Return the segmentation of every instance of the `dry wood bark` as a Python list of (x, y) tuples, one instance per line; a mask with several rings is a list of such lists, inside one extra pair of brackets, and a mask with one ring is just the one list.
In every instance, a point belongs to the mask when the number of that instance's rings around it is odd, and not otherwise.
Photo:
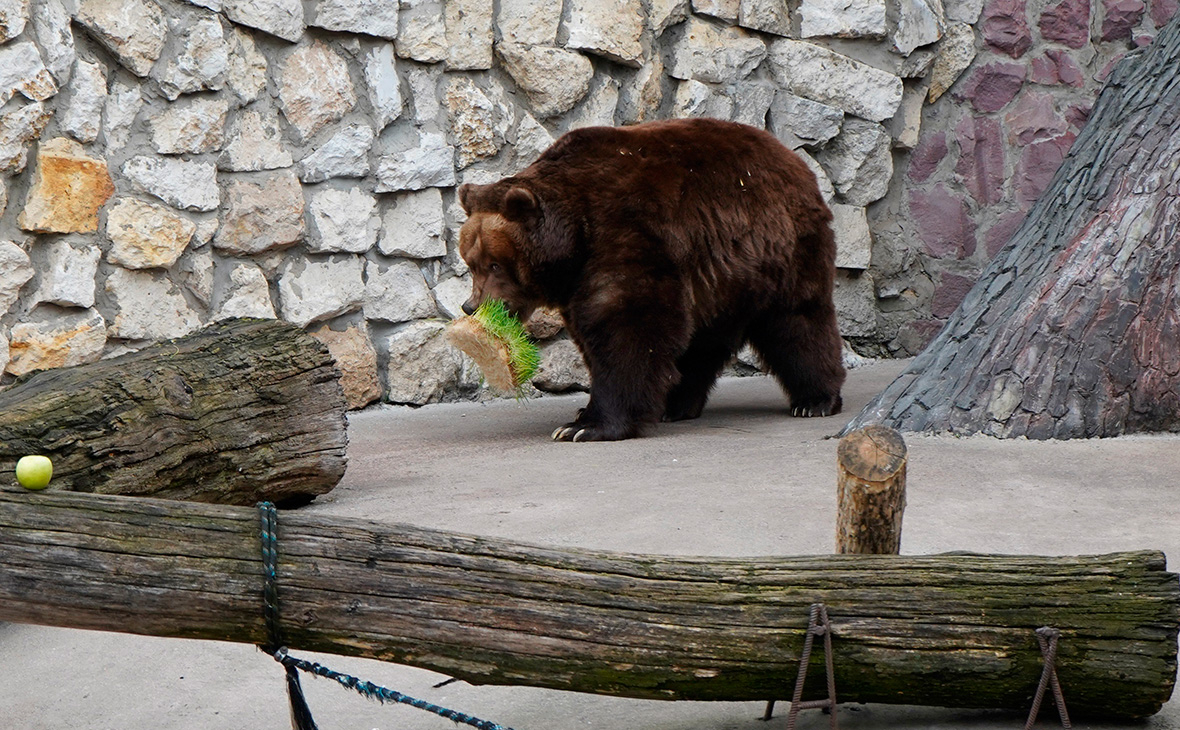
[(0, 393), (0, 474), (11, 480), (16, 461), (25, 454), (46, 454), (55, 463), (51, 489), (152, 496), (237, 504), (304, 498), (327, 492), (337, 484), (345, 471), (347, 436), (346, 407), (336, 368), (325, 346), (293, 325), (271, 320), (236, 320), (215, 324), (189, 336), (157, 343), (138, 351), (96, 363), (31, 373)]
[(841, 438), (837, 453), (837, 471), (838, 509), (836, 527), (836, 552), (844, 554), (899, 554), (905, 504), (906, 448), (901, 436), (895, 429), (875, 425), (859, 429)]
[(845, 432), (875, 422), (905, 431), (987, 433), (1003, 437), (1056, 438), (1103, 437), (1143, 431), (1180, 431), (1180, 52), (1180, 19), (1177, 15), (1148, 48), (1128, 55), (1117, 67), (1102, 90), (1089, 119), (1052, 182), (1005, 248), (999, 252), (943, 329), (911, 365), (846, 427)]
[[(1170, 695), (1176, 673), (1180, 586), (1158, 551), (1082, 557), (1031, 557), (952, 554), (929, 556), (844, 555), (745, 559), (678, 558), (537, 547), (480, 537), (302, 513), (279, 516), (279, 598), (286, 642), (292, 648), (377, 658), (432, 669), (476, 683), (523, 685), (654, 699), (763, 700), (790, 698), (811, 603), (826, 603), (833, 623), (837, 684), (840, 701), (1027, 709), (1043, 666), (1033, 631), (1044, 624), (1061, 629), (1058, 667), (1071, 712), (1140, 717), (1157, 712)], [(260, 644), (265, 643), (258, 511), (247, 508), (70, 493), (32, 493), (0, 488), (0, 620)], [(806, 699), (822, 692), (822, 657), (814, 655)]]

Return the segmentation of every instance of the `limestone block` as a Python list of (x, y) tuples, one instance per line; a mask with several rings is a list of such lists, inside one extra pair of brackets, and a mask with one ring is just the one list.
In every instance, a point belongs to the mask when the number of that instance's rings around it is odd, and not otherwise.
[(881, 125), (856, 118), (846, 118), (841, 133), (818, 154), (818, 158), (830, 175), (833, 183), (844, 199), (850, 205), (863, 206), (882, 198), (888, 191), (889, 182), (892, 176), (892, 155), (889, 135)]
[(704, 117), (720, 119), (729, 119), (733, 112), (733, 100), (708, 85), (692, 78), (680, 82), (677, 87), (670, 114), (674, 118), (683, 118)]
[(108, 328), (108, 336), (116, 338), (134, 340), (154, 340), (181, 337), (194, 331), (201, 326), (201, 319), (197, 312), (191, 309), (180, 290), (167, 278), (157, 273), (145, 271), (131, 271), (116, 267), (106, 279), (105, 289), (117, 313)]
[(121, 169), (123, 176), (132, 182), (140, 190), (152, 195), (177, 208), (198, 211), (212, 211), (220, 205), (220, 193), (217, 183), (217, 173), (215, 164), (163, 157), (137, 156), (128, 160)]
[(644, 27), (643, 9), (640, 0), (570, 0), (565, 28), (568, 37), (563, 44), (566, 48), (585, 51), (608, 59), (624, 65), (638, 68), (642, 64), (643, 50), (640, 40)]
[(322, 41), (317, 40), (297, 47), (284, 59), (279, 70), (278, 94), (284, 116), (304, 140), (326, 125), (341, 118), (355, 106), (357, 99), (345, 60)]
[(309, 25), (335, 31), (364, 34), (393, 40), (397, 37), (398, 25), (398, 3), (387, 0), (320, 0), (316, 6)]
[(370, 167), (368, 154), (373, 144), (375, 136), (372, 128), (364, 124), (350, 124), (342, 127), (331, 137), (299, 162), (299, 177), (305, 183), (319, 182), (335, 177), (363, 177), (369, 173)]
[(30, 0), (0, 0), (0, 43), (4, 43), (20, 35), (23, 31), (29, 19), (30, 9)]
[(443, 61), (447, 58), (448, 49), (443, 4), (440, 0), (401, 0), (398, 33), (395, 45), (397, 56), (425, 63), (435, 63)]
[(442, 108), (440, 100), (442, 93), (439, 88), (438, 82), (443, 75), (431, 69), (414, 64), (405, 73), (406, 80), (410, 90), (412, 120), (417, 127), (427, 126), (432, 129), (444, 123), (441, 117)]
[(357, 410), (381, 398), (382, 390), (378, 375), (377, 353), (372, 344), (366, 323), (350, 325), (341, 331), (333, 330), (326, 324), (310, 331), (310, 335), (322, 342), (327, 347), (341, 374), (340, 381), (349, 410)]
[(520, 89), (524, 90), (538, 118), (546, 118), (567, 112), (587, 94), (593, 74), (592, 64), (586, 57), (576, 52), (555, 48), (526, 46), (521, 44), (499, 43), (496, 48), (506, 70)]
[(367, 319), (396, 323), (436, 316), (438, 312), (433, 298), (421, 271), (416, 263), (404, 260), (399, 260), (389, 264), (368, 260), (365, 269), (365, 287), (364, 312)]
[(38, 139), (53, 115), (52, 111), (39, 102), (34, 102), (20, 107), (8, 113), (0, 113), (0, 173), (13, 174), (23, 171), (27, 163), (27, 152), (32, 143)]
[(649, 0), (647, 21), (648, 27), (657, 38), (669, 27), (685, 20), (689, 15), (691, 6), (689, 0)]
[(771, 42), (768, 59), (770, 69), (777, 82), (794, 94), (840, 108), (846, 112), (873, 121), (882, 121), (892, 117), (901, 101), (903, 84), (900, 78), (811, 43), (786, 39)]
[(365, 54), (363, 71), (369, 101), (375, 115), (378, 130), (384, 129), (389, 123), (397, 119), (402, 112), (403, 100), (393, 44), (383, 44)]
[(664, 66), (660, 54), (653, 54), (636, 72), (627, 75), (621, 87), (618, 109), (621, 124), (632, 124), (656, 119), (663, 99)]
[(71, 139), (59, 137), (42, 144), (38, 152), (35, 172), (23, 209), (17, 219), (18, 225), (26, 231), (66, 233), (96, 231), (98, 222), (97, 212), (115, 190), (105, 160), (87, 155), (80, 144)]
[(107, 254), (107, 261), (130, 269), (169, 268), (177, 261), (191, 240), (196, 228), (193, 222), (166, 207), (143, 202), (132, 198), (122, 198), (113, 205), (107, 214), (106, 231), (112, 245)]
[(10, 359), (9, 350), (9, 343), (7, 338), (0, 332), (0, 374), (5, 372)]
[(278, 286), (280, 309), (283, 319), (301, 326), (352, 311), (361, 305), (364, 297), (363, 258), (351, 255), (335, 255), (325, 259), (304, 259), (296, 257), (289, 258), (280, 265), (278, 272)]
[(174, 100), (180, 95), (206, 90), (218, 90), (223, 87), (230, 60), (229, 49), (220, 20), (215, 16), (202, 16), (179, 31), (177, 43), (179, 47), (175, 55), (156, 67), (152, 75), (158, 80), (160, 88), (168, 99)]
[(744, 27), (783, 36), (791, 35), (790, 18), (787, 1), (781, 0), (740, 0), (738, 20), (738, 24)]
[(842, 271), (837, 274), (833, 295), (841, 335), (845, 337), (866, 337), (874, 335), (877, 331), (877, 310), (873, 280), (867, 272), (851, 274)]
[(103, 318), (94, 308), (81, 312), (57, 311), (50, 313), (41, 313), (35, 320), (16, 324), (12, 328), (8, 345), (9, 357), (6, 371), (17, 376), (33, 371), (77, 365), (100, 360), (107, 337), (107, 328)]
[(582, 356), (576, 345), (570, 339), (559, 339), (541, 346), (541, 361), (531, 383), (540, 390), (547, 392), (558, 393), (589, 390), (590, 380), (588, 369)]
[(97, 269), (102, 253), (98, 246), (83, 240), (81, 249), (65, 239), (56, 239), (39, 244), (43, 249), (46, 265), (40, 269), (38, 286), (32, 298), (35, 303), (50, 303), (65, 307), (89, 308), (94, 306)]
[(304, 200), (301, 183), (292, 171), (280, 171), (269, 174), (259, 182), (236, 180), (227, 187), (226, 194), (227, 201), (222, 223), (213, 240), (214, 248), (236, 255), (252, 255), (294, 244), (304, 237)]
[(927, 93), (926, 89), (915, 84), (908, 84), (904, 89), (902, 102), (897, 112), (887, 125), (895, 148), (909, 150), (917, 146), (920, 134), (922, 110)]
[(957, 23), (963, 23), (971, 25), (975, 24), (979, 18), (984, 4), (984, 0), (943, 0), (943, 4), (948, 20)]
[(709, 83), (732, 83), (744, 78), (767, 56), (767, 46), (760, 38), (739, 28), (721, 28), (693, 17), (683, 24), (672, 30), (672, 40), (669, 46), (667, 73), (674, 78), (685, 80), (692, 79)]
[[(794, 148), (804, 144), (815, 146), (823, 145), (838, 135), (844, 120), (844, 113), (838, 108), (800, 97), (780, 89), (776, 93), (769, 110), (770, 130), (787, 146)], [(793, 144), (792, 140), (799, 140)]]
[(503, 43), (534, 45), (555, 45), (563, 5), (551, 0), (500, 0), (495, 22)]
[(745, 81), (738, 84), (735, 94), (735, 105), (733, 121), (750, 125), (762, 129), (767, 128), (768, 113), (776, 94), (774, 86), (768, 83), (757, 81)]
[(515, 112), (501, 88), (492, 80), (488, 81), (488, 94), (483, 93), (468, 76), (454, 76), (448, 79), (444, 99), (450, 121), (449, 127), (457, 152), (456, 165), (460, 170), (479, 160), (495, 156), (504, 144)]
[(711, 16), (734, 24), (738, 19), (740, 8), (740, 0), (692, 0), (692, 10), (695, 14)]
[(229, 274), (223, 283), (215, 284), (213, 313), (211, 318), (216, 321), (238, 317), (268, 319), (277, 318), (270, 296), (269, 284), (261, 268), (251, 263), (237, 262), (232, 264)]
[(867, 38), (883, 38), (887, 31), (885, 0), (809, 0), (803, 0), (799, 7), (800, 25), (800, 33), (803, 38), (822, 37)]
[(493, 0), (445, 0), (445, 18), (446, 40), (448, 47), (445, 62), (448, 70), (481, 70), (491, 68), (493, 60)]
[(837, 246), (836, 264), (837, 268), (860, 269), (869, 269), (871, 258), (872, 239), (865, 208), (841, 204), (829, 204), (833, 215), (832, 227), (834, 232)]
[(953, 23), (948, 27), (944, 37), (939, 45), (930, 76), (931, 80), (927, 98), (930, 103), (934, 102), (951, 87), (963, 72), (970, 66), (976, 55), (975, 40), (975, 33), (971, 26), (964, 23)]
[(375, 214), (377, 203), (375, 197), (355, 187), (340, 190), (328, 188), (314, 191), (311, 195), (308, 207), (310, 222), (307, 238), (308, 249), (314, 253), (334, 253), (339, 252), (362, 253), (372, 248), (377, 240), (380, 220)]
[(591, 90), (579, 106), (575, 108), (568, 118), (568, 130), (591, 126), (615, 126), (615, 112), (618, 106), (619, 96), (619, 82), (611, 77), (604, 74), (592, 85)]
[(288, 41), (295, 42), (302, 37), (305, 27), (303, 6), (301, 0), (222, 0), (222, 8), (226, 16), (233, 22), (263, 31)]
[(0, 240), (0, 315), (5, 314), (17, 300), (21, 289), (34, 276), (34, 269), (27, 254), (21, 247), (10, 241)]
[(187, 102), (176, 102), (165, 106), (148, 120), (153, 147), (161, 154), (197, 154), (220, 151), (224, 145), (226, 120), (230, 103), (223, 97), (199, 97)]
[(172, 269), (173, 276), (202, 306), (207, 308), (211, 304), (214, 282), (214, 263), (212, 251), (208, 248), (195, 249), (194, 245), (190, 245), (189, 249), (181, 256)]
[(806, 164), (815, 176), (818, 187), (824, 200), (829, 203), (835, 195), (835, 189), (827, 173), (819, 162), (804, 150), (799, 149), (794, 151), (797, 156)]
[(534, 161), (554, 143), (554, 137), (528, 112), (522, 112), (516, 131), (516, 140), (515, 151), (517, 168), (522, 169)]
[(237, 172), (267, 170), (290, 167), (293, 163), (292, 156), (284, 144), (277, 118), (272, 115), (263, 116), (256, 111), (243, 111), (230, 124), (227, 137), (228, 141), (218, 163), (218, 169)]
[(226, 84), (244, 104), (254, 101), (267, 86), (267, 60), (258, 50), (250, 34), (234, 26), (227, 39), (229, 55), (226, 72)]
[(901, 0), (896, 28), (893, 34), (894, 47), (901, 53), (907, 56), (917, 48), (938, 41), (942, 36), (946, 28), (945, 12), (941, 0)]
[(444, 208), (441, 193), (436, 187), (419, 191), (403, 193), (393, 197), (392, 203), (383, 216), (378, 247), (381, 253), (387, 256), (397, 256), (422, 259), (446, 256)]
[(69, 80), (76, 56), (75, 46), (70, 15), (60, 0), (40, 0), (32, 6), (32, 23), (37, 45), (40, 49), (44, 62), (59, 86), (65, 84)]
[(254, 317), (260, 320), (275, 320), (275, 306), (270, 300), (270, 286), (267, 282), (267, 277), (256, 264), (238, 262), (233, 264), (224, 282), (215, 284), (214, 291), (214, 313), (211, 320), (227, 320), (231, 317)]
[(129, 85), (116, 81), (112, 86), (105, 100), (103, 111), (103, 128), (107, 152), (112, 153), (124, 148), (130, 139), (131, 127), (143, 106), (142, 94), (138, 85)]
[(69, 100), (59, 118), (62, 130), (81, 143), (90, 143), (97, 139), (101, 126), (101, 118), (107, 95), (107, 81), (106, 70), (102, 65), (79, 60), (76, 65), (70, 88)]
[(447, 143), (445, 135), (439, 133), (421, 132), (417, 146), (403, 151), (384, 155), (378, 159), (376, 174), (377, 179), (376, 192), (391, 192), (403, 190), (418, 190), (430, 187), (449, 187), (456, 184), (454, 161), (456, 148)]
[(2, 216), (7, 206), (8, 196), (6, 178), (0, 177), (0, 216)]
[(34, 101), (44, 101), (53, 96), (59, 91), (53, 76), (45, 66), (36, 46), (30, 41), (21, 41), (0, 46), (0, 107), (18, 92), (28, 99)]
[(444, 325), (438, 322), (421, 321), (410, 323), (382, 339), (382, 348), (387, 354), (388, 367), (386, 373), (387, 390), (386, 401), (399, 404), (423, 405), (440, 400), (459, 385), (463, 364), (461, 353), (448, 343), (443, 333)]
[(472, 280), (470, 276), (453, 276), (436, 284), (432, 291), (439, 310), (447, 317), (453, 319), (461, 317), (465, 314), (462, 310), (462, 305), (469, 299), (472, 292)]
[(139, 77), (146, 77), (160, 56), (167, 39), (167, 28), (162, 8), (151, 0), (80, 0), (74, 20), (87, 28), (91, 36), (114, 54), (120, 64)]

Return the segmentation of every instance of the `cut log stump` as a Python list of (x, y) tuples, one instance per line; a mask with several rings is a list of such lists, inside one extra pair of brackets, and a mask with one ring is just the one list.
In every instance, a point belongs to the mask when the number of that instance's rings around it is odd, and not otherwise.
[(295, 326), (272, 320), (233, 320), (212, 325), (192, 335), (155, 344), (135, 352), (89, 364), (30, 373), (0, 393), (0, 481), (11, 484), (16, 461), (26, 454), (44, 454), (52, 459), (55, 473), (49, 489), (168, 498), (248, 505), (263, 500), (282, 502), (327, 493), (345, 473), (347, 436), (346, 407), (335, 364), (325, 346)]
[[(1057, 667), (1072, 713), (1137, 718), (1157, 713), (1170, 696), (1176, 676), (1180, 586), (1159, 551), (1064, 557), (951, 554), (926, 556), (842, 555), (734, 559), (666, 557), (538, 547), (495, 539), (300, 512), (280, 514), (278, 526), (278, 598), (284, 642), (293, 649), (369, 657), (435, 670), (478, 684), (523, 685), (639, 698), (748, 701), (790, 699), (812, 603), (824, 603), (832, 623), (836, 681), (841, 701), (1028, 710), (1043, 667), (1034, 629), (1049, 625), (1060, 631)], [(35, 493), (0, 488), (0, 621), (265, 644), (259, 510), (239, 507), (70, 493)], [(804, 700), (825, 695), (822, 657), (813, 653)]]
[(869, 426), (851, 433), (841, 439), (837, 450), (838, 509), (836, 531), (836, 553), (899, 554), (905, 501), (906, 447), (901, 435), (894, 429), (882, 426)]

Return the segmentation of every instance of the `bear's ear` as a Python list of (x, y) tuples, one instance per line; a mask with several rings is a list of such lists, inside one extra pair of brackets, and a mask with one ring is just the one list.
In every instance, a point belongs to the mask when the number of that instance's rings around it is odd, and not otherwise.
[(539, 207), (538, 200), (533, 192), (523, 186), (514, 186), (505, 193), (503, 216), (507, 219), (516, 222), (520, 222), (534, 215)]
[(471, 214), (477, 192), (477, 186), (470, 183), (465, 183), (460, 185), (457, 191), (460, 204), (466, 214)]

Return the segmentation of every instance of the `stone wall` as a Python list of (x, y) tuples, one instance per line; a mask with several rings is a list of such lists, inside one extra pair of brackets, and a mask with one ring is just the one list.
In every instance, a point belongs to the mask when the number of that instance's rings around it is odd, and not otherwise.
[[(838, 302), (844, 334), (862, 353), (912, 354), (932, 335), (1059, 165), (1112, 61), (1149, 38), (1176, 10), (1176, 0), (988, 0), (797, 0), (260, 0), (0, 0), (0, 371), (5, 382), (29, 370), (87, 362), (232, 316), (279, 317), (305, 326), (335, 352), (354, 408), (378, 400), (417, 404), (480, 393), (478, 372), (438, 336), (470, 291), (470, 280), (454, 245), (462, 217), (453, 189), (462, 182), (491, 182), (526, 165), (558, 135), (575, 127), (681, 116), (718, 116), (768, 128), (812, 163), (836, 213), (839, 248)], [(586, 376), (575, 350), (551, 318), (532, 325), (547, 344), (538, 386), (551, 391), (585, 386)]]

